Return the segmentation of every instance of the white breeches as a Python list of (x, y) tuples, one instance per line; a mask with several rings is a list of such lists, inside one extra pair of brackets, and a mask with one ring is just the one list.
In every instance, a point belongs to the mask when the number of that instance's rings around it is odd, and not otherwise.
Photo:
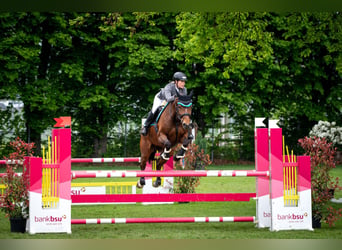
[(155, 95), (152, 108), (152, 113), (154, 114), (155, 112), (162, 103), (164, 101), (158, 98), (159, 92)]

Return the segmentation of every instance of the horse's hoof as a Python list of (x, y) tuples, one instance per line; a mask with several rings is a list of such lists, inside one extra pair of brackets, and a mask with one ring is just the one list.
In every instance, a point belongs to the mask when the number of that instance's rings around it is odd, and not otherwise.
[(170, 153), (164, 153), (166, 152), (162, 153), (161, 158), (167, 161), (168, 160), (170, 159)]
[(142, 178), (140, 179), (140, 183), (142, 186), (145, 185), (145, 180), (146, 179)]
[(174, 160), (176, 161), (180, 161), (179, 160), (184, 158), (185, 156), (184, 152), (183, 154), (177, 154), (174, 156)]
[(163, 153), (161, 154), (161, 158), (165, 160), (169, 160), (170, 156), (171, 148), (168, 150), (165, 148)]
[(140, 189), (143, 188), (144, 185), (141, 185), (138, 180), (136, 187)]
[(174, 160), (177, 161), (184, 158), (185, 156), (185, 152), (186, 154), (187, 148), (183, 146), (182, 146), (180, 150), (178, 151), (174, 157)]
[(145, 184), (145, 179), (141, 179), (137, 181), (137, 186), (136, 184), (137, 188), (141, 188), (139, 189), (143, 188), (143, 187)]
[(158, 180), (157, 178), (155, 182), (153, 182), (153, 187), (157, 188), (158, 187), (161, 185), (161, 180), (159, 177)]
[(182, 156), (174, 155), (173, 160), (178, 162), (179, 160), (184, 158), (185, 156), (186, 155)]

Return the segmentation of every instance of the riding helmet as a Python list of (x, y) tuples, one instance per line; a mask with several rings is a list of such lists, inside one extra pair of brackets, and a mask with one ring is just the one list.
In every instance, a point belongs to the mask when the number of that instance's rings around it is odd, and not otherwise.
[(187, 81), (187, 76), (182, 72), (176, 72), (175, 74), (174, 72), (173, 79), (174, 80), (178, 80)]

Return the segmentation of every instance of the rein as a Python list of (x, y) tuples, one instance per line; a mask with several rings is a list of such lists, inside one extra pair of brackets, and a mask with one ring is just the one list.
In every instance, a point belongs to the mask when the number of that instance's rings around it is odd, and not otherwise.
[(191, 114), (189, 113), (185, 113), (179, 116), (178, 112), (179, 110), (178, 105), (182, 106), (183, 107), (188, 108), (192, 106), (192, 102), (188, 103), (190, 104), (185, 104), (181, 102), (177, 102), (175, 105), (176, 113), (176, 120), (175, 118), (176, 126), (176, 142), (178, 138), (178, 129), (179, 123), (182, 119), (184, 116), (188, 116), (191, 117)]

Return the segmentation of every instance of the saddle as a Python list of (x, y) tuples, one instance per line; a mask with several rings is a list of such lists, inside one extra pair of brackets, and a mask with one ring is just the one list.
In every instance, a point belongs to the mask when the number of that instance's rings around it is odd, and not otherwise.
[(153, 126), (155, 129), (157, 133), (158, 131), (158, 129), (157, 124), (162, 114), (168, 105), (170, 103), (168, 103), (164, 106), (162, 106), (158, 107), (158, 108), (155, 113), (154, 116), (153, 121), (150, 126)]

